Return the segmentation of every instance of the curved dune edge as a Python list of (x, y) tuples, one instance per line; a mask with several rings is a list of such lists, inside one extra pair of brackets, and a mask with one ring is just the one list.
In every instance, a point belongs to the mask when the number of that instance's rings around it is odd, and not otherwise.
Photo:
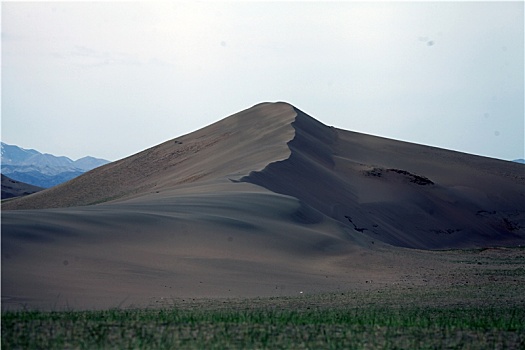
[(295, 138), (288, 143), (291, 153), (287, 159), (272, 163), (260, 171), (253, 171), (241, 181), (256, 184), (274, 192), (294, 197), (354, 230), (377, 240), (397, 246), (422, 249), (449, 249), (497, 246), (516, 246), (525, 244), (525, 174), (521, 165), (499, 160), (361, 134), (326, 126), (296, 108), (297, 118), (292, 124), (295, 130)]
[(168, 141), (123, 159), (92, 170), (68, 182), (33, 195), (6, 203), (2, 206), (3, 210), (56, 208), (99, 204), (173, 189), (204, 181), (219, 182), (239, 178), (254, 170), (262, 169), (269, 163), (287, 158), (290, 152), (285, 144), (294, 137), (294, 129), (290, 126), (296, 115), (292, 106), (286, 103), (261, 103), (194, 132)]

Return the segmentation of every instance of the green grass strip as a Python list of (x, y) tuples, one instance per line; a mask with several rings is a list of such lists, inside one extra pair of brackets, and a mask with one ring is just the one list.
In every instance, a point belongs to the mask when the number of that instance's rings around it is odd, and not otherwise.
[(143, 348), (152, 349), (185, 348), (345, 348), (354, 349), (377, 348), (418, 348), (422, 349), (445, 348), (522, 348), (525, 343), (525, 312), (524, 308), (500, 307), (437, 308), (427, 307), (378, 307), (368, 306), (360, 308), (276, 308), (271, 304), (264, 306), (248, 307), (233, 309), (201, 309), (123, 310), (43, 312), (36, 311), (4, 312), (2, 316), (2, 349), (42, 348), (53, 349), (63, 348), (94, 349), (118, 348), (129, 349)]

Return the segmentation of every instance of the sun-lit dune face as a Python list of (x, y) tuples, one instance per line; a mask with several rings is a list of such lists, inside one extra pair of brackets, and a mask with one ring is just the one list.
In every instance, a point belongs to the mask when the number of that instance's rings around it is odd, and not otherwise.
[(142, 305), (167, 295), (214, 297), (293, 295), (362, 287), (375, 279), (386, 285), (405, 281), (407, 277), (435, 270), (436, 263), (443, 273), (453, 262), (423, 250), (525, 245), (525, 177), (522, 164), (503, 161), (367, 135), (329, 127), (289, 104), (280, 102), (259, 104), (194, 132), (168, 141), (129, 157), (98, 168), (62, 185), (2, 204), (2, 284), (3, 304), (15, 308), (24, 304), (46, 308), (56, 303), (77, 308), (98, 308), (118, 305), (123, 299)]
[(190, 134), (175, 138), (137, 154), (96, 169), (67, 183), (48, 190), (42, 196), (34, 196), (30, 199), (4, 204), (3, 209), (24, 209), (62, 207), (96, 204), (170, 190), (203, 181), (220, 182), (238, 179), (251, 171), (263, 169), (269, 163), (287, 158), (291, 152), (286, 145), (294, 136), (294, 130), (291, 124), (295, 117), (295, 110), (287, 103), (262, 103)]

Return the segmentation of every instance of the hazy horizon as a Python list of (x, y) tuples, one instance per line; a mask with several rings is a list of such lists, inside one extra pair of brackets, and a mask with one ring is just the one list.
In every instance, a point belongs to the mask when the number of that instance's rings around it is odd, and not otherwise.
[(511, 160), (525, 157), (524, 122), (523, 2), (276, 2), (156, 2), (112, 3), (108, 2), (2, 3), (2, 142), (76, 160), (88, 155), (113, 161), (133, 154), (167, 140), (189, 133), (261, 102), (286, 101), (324, 123), (338, 128), (495, 158)]

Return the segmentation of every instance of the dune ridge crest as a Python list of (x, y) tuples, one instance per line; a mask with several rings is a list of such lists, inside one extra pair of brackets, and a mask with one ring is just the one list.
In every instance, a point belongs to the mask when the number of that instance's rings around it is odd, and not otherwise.
[(155, 193), (191, 185), (197, 182), (225, 182), (238, 179), (252, 171), (262, 169), (270, 163), (288, 158), (290, 151), (285, 144), (294, 137), (294, 130), (291, 125), (296, 116), (293, 107), (286, 102), (261, 103), (189, 134), (178, 137), (125, 158), (90, 171), (70, 181), (32, 196), (3, 203), (2, 210), (39, 209), (92, 205), (135, 198), (150, 193)]

